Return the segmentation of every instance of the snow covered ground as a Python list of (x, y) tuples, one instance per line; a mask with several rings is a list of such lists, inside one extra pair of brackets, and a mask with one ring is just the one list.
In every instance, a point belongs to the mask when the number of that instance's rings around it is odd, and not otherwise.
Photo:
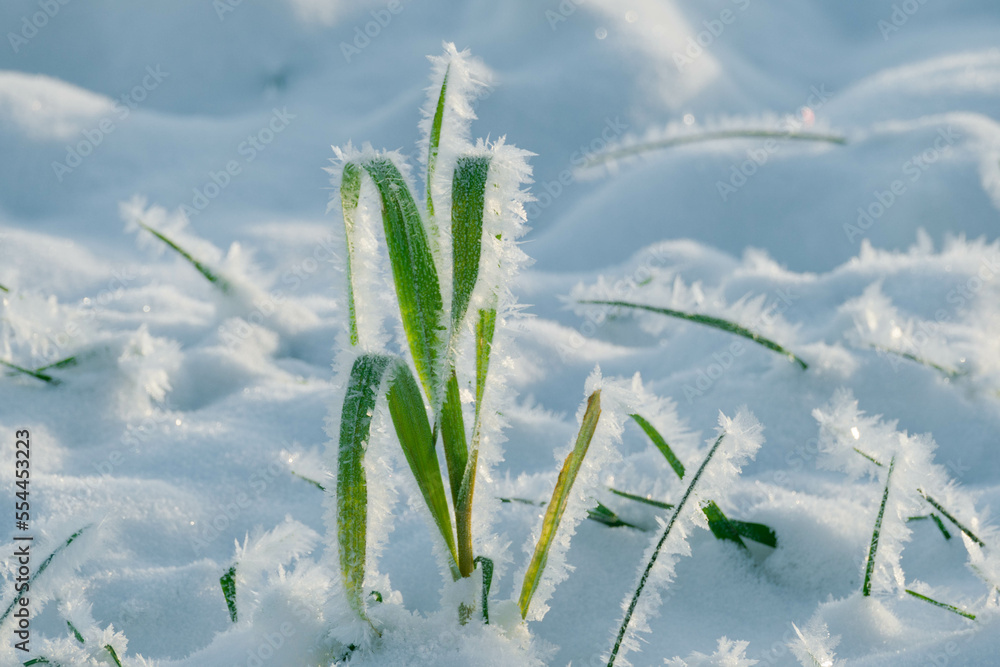
[[(990, 1), (878, 0), (861, 5), (777, 0), (588, 0), (439, 3), (323, 0), (101, 2), (9, 0), (0, 9), (0, 285), (4, 285), (0, 359), (33, 369), (75, 355), (77, 365), (49, 370), (58, 386), (13, 371), (0, 379), (0, 486), (12, 512), (0, 535), (5, 568), (0, 612), (15, 598), (15, 432), (30, 431), (32, 567), (85, 526), (32, 585), (31, 655), (13, 651), (15, 618), (3, 621), (0, 665), (60, 654), (68, 664), (112, 664), (104, 644), (115, 645), (124, 665), (321, 665), (316, 641), (345, 628), (334, 605), (322, 492), (290, 471), (324, 481), (325, 417), (345, 394), (331, 366), (344, 325), (340, 211), (328, 212), (330, 147), (367, 142), (415, 157), (429, 64), (449, 40), (492, 68), (497, 82), (478, 97), (472, 136), (500, 137), (537, 154), (523, 250), (536, 261), (511, 286), (526, 315), (512, 324), (506, 352), (505, 455), (478, 496), (548, 500), (594, 366), (607, 378), (641, 376), (646, 390), (664, 399), (661, 428), (689, 469), (701, 462), (720, 419), (746, 407), (763, 426), (763, 445), (717, 499), (728, 516), (773, 527), (779, 546), (742, 549), (695, 529), (631, 663), (751, 664), (697, 661), (726, 637), (760, 665), (796, 665), (797, 627), (819, 658), (825, 628), (840, 639), (829, 659), (839, 665), (992, 665), (999, 653), (997, 595), (1000, 543), (987, 509), (1000, 503), (1000, 242), (1000, 10)], [(629, 420), (605, 467), (590, 470), (598, 500), (643, 530), (581, 521), (565, 557), (572, 570), (538, 621), (457, 628), (425, 518), (402, 497), (379, 566), (388, 599), (375, 613), (387, 629), (373, 653), (354, 652), (351, 664), (602, 664), (664, 512), (606, 493), (606, 485), (676, 503), (684, 489), (638, 426)], [(491, 596), (501, 612), (529, 555), (521, 549), (537, 526), (539, 507), (507, 502), (497, 507), (490, 544), (502, 567)], [(593, 154), (637, 141), (731, 128), (792, 129), (843, 136), (847, 143), (733, 139), (687, 144), (581, 170)], [(744, 338), (659, 315), (574, 304), (579, 299), (625, 300), (727, 318), (780, 343), (808, 363), (808, 370)], [(226, 296), (162, 243), (125, 229), (123, 202), (209, 265), (239, 280), (238, 296)], [(863, 570), (888, 470), (851, 453), (855, 446), (878, 459), (897, 457), (874, 596), (861, 599)], [(233, 625), (218, 581), (236, 560), (243, 562), (236, 598), (254, 612)], [(981, 550), (952, 523), (905, 519), (936, 512), (915, 490), (934, 497), (986, 545)], [(914, 598), (906, 588), (970, 612), (974, 621)], [(82, 645), (67, 632), (68, 619), (86, 636)]]

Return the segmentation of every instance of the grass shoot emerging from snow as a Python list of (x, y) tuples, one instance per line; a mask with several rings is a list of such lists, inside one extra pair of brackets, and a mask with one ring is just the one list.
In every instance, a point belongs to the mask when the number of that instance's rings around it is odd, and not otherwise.
[(777, 343), (736, 323), (723, 319), (707, 315), (688, 313), (676, 310), (649, 305), (617, 300), (580, 300), (582, 304), (604, 305), (649, 311), (667, 316), (694, 322), (741, 336), (782, 355), (798, 365), (804, 370), (808, 368), (807, 363), (800, 358)]

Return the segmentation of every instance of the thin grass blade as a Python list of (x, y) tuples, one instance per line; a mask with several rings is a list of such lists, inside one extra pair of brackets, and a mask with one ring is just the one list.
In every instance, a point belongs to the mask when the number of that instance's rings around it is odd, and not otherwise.
[(964, 617), (970, 620), (976, 620), (976, 616), (955, 606), (938, 601), (909, 589), (905, 589), (906, 593), (916, 598), (938, 607), (942, 608)]
[(22, 374), (24, 374), (53, 385), (61, 384), (59, 380), (49, 375), (37, 370), (31, 370), (7, 361), (0, 360), (0, 365)]
[(879, 511), (877, 515), (865, 568), (865, 574), (862, 591), (863, 596), (870, 596), (871, 590), (871, 580), (874, 570), (876, 557), (880, 536), (882, 523), (889, 495), (892, 474), (894, 469), (895, 457), (893, 457), (890, 462), (886, 478), (886, 483), (881, 502)]
[(640, 597), (661, 551), (671, 531), (682, 511), (691, 497), (697, 484), (711, 460), (723, 442), (725, 435), (724, 433), (719, 436), (710, 449), (701, 465), (692, 478), (684, 494), (675, 509), (654, 549), (650, 559), (645, 568), (625, 614), (609, 658), (608, 667), (613, 666)]
[(672, 504), (654, 500), (650, 498), (618, 490), (613, 488), (608, 488), (612, 493), (621, 497), (662, 509), (671, 509), (675, 506)]
[(341, 200), (345, 230), (347, 250), (346, 265), (350, 336), (351, 344), (358, 345), (359, 341), (354, 283), (355, 284), (353, 269), (356, 265), (357, 260), (356, 235), (356, 222), (355, 215), (360, 200), (361, 178), (362, 172), (356, 163), (346, 163), (343, 170), (340, 189)]
[(972, 540), (981, 547), (986, 547), (985, 543), (967, 527), (956, 518), (937, 501), (919, 488), (918, 491), (927, 502), (938, 511)]
[(593, 155), (582, 166), (589, 167), (619, 159), (657, 150), (688, 144), (734, 138), (769, 138), (790, 140), (823, 142), (843, 145), (848, 141), (843, 136), (821, 133), (774, 130), (726, 130), (673, 137), (634, 145)]
[(446, 386), (445, 397), (440, 416), (441, 430), (443, 444), (453, 502), (455, 507), (459, 508), (459, 497), (469, 455), (465, 431), (465, 427), (457, 376), (452, 369)]
[(118, 656), (114, 647), (109, 644), (104, 646), (105, 651), (109, 654), (113, 661), (116, 667), (122, 667), (122, 663)]
[(79, 631), (73, 624), (71, 621), (67, 620), (66, 622), (69, 629), (71, 633), (78, 642), (82, 644), (86, 644), (85, 639)]
[(229, 293), (232, 289), (230, 283), (216, 273), (206, 265), (193, 257), (191, 254), (157, 230), (147, 225), (140, 220), (136, 220), (137, 224), (152, 235), (161, 241), (178, 254), (189, 263), (211, 283), (224, 293)]
[(808, 368), (807, 363), (777, 343), (735, 323), (723, 319), (701, 314), (692, 314), (666, 308), (615, 300), (585, 300), (578, 302), (584, 304), (607, 305), (643, 310), (698, 323), (741, 336), (751, 340), (758, 344), (782, 355), (798, 365), (804, 370)]
[(475, 558), (475, 564), (480, 565), (483, 574), (482, 587), (482, 596), (483, 618), (485, 625), (489, 625), (489, 595), (491, 590), (494, 567), (493, 560), (484, 556), (480, 556)]
[(589, 510), (587, 518), (594, 521), (602, 524), (608, 527), (627, 527), (644, 531), (646, 530), (622, 519), (612, 510), (602, 503), (598, 502), (597, 507)]
[(777, 548), (778, 542), (777, 535), (773, 529), (763, 524), (743, 521), (733, 519), (729, 519), (730, 524), (734, 527), (737, 533), (743, 537), (773, 548)]
[(518, 602), (523, 619), (527, 616), (531, 600), (541, 580), (551, 546), (557, 533), (562, 516), (566, 508), (571, 490), (595, 433), (601, 413), (599, 389), (589, 397), (587, 406), (573, 450), (568, 455), (560, 472), (543, 520), (542, 530), (523, 580)]
[(448, 78), (450, 71), (450, 63), (445, 71), (435, 113), (431, 126), (429, 137), (427, 161), (427, 177), (426, 188), (427, 208), (428, 216), (435, 216), (432, 195), (432, 181), (436, 166), (439, 150), (441, 132), (445, 107)]
[(910, 353), (873, 344), (870, 347), (880, 353), (888, 354), (892, 354), (933, 369), (939, 372), (949, 379), (954, 379), (964, 375), (961, 371), (938, 364), (934, 362)]
[(683, 479), (685, 472), (685, 467), (662, 436), (652, 424), (639, 414), (631, 414), (630, 417), (638, 424), (664, 456), (671, 467), (680, 479)]

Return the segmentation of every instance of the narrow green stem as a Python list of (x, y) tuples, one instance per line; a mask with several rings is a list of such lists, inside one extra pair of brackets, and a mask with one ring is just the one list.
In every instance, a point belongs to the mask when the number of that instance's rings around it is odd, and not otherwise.
[(909, 589), (905, 589), (906, 593), (916, 598), (929, 603), (933, 605), (947, 610), (971, 620), (976, 620), (976, 616), (968, 612), (962, 610), (955, 606), (940, 602)]
[(626, 612), (609, 658), (608, 667), (613, 667), (617, 655), (623, 641), (635, 609), (660, 552), (677, 520), (691, 496), (697, 484), (709, 463), (719, 448), (725, 436), (725, 433), (719, 435), (703, 462), (693, 477), (683, 496), (676, 507), (662, 535), (656, 545), (637, 586)]
[(800, 358), (777, 343), (735, 323), (716, 317), (698, 314), (692, 314), (671, 309), (616, 300), (582, 300), (578, 302), (583, 304), (606, 305), (644, 310), (705, 325), (741, 336), (782, 355), (797, 364), (804, 370), (808, 368), (807, 363)]
[(886, 478), (886, 482), (879, 511), (876, 520), (870, 544), (869, 552), (866, 564), (865, 574), (862, 591), (862, 595), (866, 597), (871, 595), (871, 579), (874, 571), (875, 559), (879, 543), (881, 528), (889, 494), (892, 473), (894, 469), (895, 457), (893, 457), (890, 462)]

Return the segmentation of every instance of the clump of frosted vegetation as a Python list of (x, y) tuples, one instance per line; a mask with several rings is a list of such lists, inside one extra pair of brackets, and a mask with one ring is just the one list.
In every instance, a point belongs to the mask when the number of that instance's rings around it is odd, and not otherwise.
[(707, 451), (699, 468), (690, 475), (686, 490), (675, 506), (669, 520), (661, 523), (661, 534), (650, 543), (638, 572), (634, 593), (622, 602), (623, 617), (608, 658), (609, 667), (614, 664), (629, 664), (625, 658), (628, 652), (639, 650), (640, 633), (651, 633), (650, 621), (658, 614), (662, 601), (661, 592), (674, 580), (676, 564), (681, 557), (692, 555), (687, 537), (694, 528), (709, 529), (709, 524), (700, 506), (710, 499), (715, 500), (724, 499), (739, 474), (741, 466), (754, 456), (763, 442), (762, 425), (743, 407), (732, 419), (720, 413), (717, 434)]

